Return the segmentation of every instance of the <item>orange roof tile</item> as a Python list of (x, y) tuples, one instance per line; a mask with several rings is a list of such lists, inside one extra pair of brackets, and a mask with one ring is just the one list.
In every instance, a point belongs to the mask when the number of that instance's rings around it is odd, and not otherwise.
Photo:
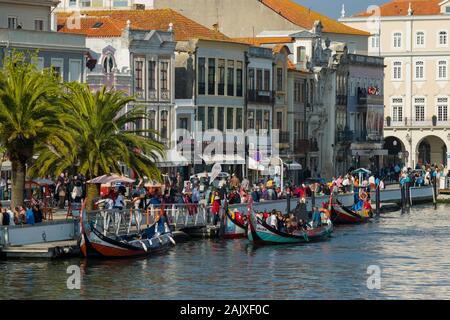
[[(413, 11), (413, 15), (436, 15), (441, 14), (439, 4), (443, 0), (395, 0), (384, 4), (380, 6), (381, 12), (381, 16), (404, 16), (408, 15), (409, 4), (411, 3), (411, 7)], [(371, 16), (373, 13), (361, 12), (352, 16), (355, 17), (364, 17)]]
[(370, 34), (364, 31), (352, 28), (321, 14), (300, 5), (290, 0), (259, 0), (265, 5), (291, 22), (305, 29), (309, 30), (313, 27), (316, 20), (320, 20), (323, 26), (323, 32), (329, 33), (346, 34), (369, 36)]
[(264, 44), (278, 44), (291, 43), (293, 42), (293, 38), (289, 37), (256, 37), (252, 38), (233, 38), (234, 41), (248, 44), (258, 46), (260, 46)]
[[(126, 27), (128, 19), (131, 23), (131, 29), (136, 30), (156, 30), (167, 31), (172, 22), (175, 40), (180, 41), (187, 40), (195, 38), (199, 39), (218, 40), (230, 40), (227, 36), (217, 31), (211, 30), (186, 17), (171, 9), (156, 9), (154, 10), (116, 10), (110, 11), (106, 10), (94, 11), (81, 11), (80, 28), (71, 28), (71, 22), (68, 18), (70, 17), (71, 13), (58, 14), (58, 31), (60, 32), (84, 34), (88, 37), (120, 37), (124, 28)], [(102, 23), (97, 29), (93, 27), (97, 22)]]

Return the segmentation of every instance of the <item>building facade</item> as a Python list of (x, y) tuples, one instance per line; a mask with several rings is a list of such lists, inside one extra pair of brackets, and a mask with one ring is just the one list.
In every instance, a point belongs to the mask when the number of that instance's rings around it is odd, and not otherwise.
[(52, 10), (57, 5), (58, 1), (40, 0), (19, 3), (16, 1), (0, 0), (0, 67), (4, 56), (15, 50), (36, 54), (36, 61), (35, 62), (40, 69), (52, 67), (57, 74), (61, 76), (62, 81), (75, 81), (84, 82), (85, 69), (84, 62), (87, 51), (84, 35), (72, 35), (60, 34), (54, 31)]
[(350, 26), (372, 32), (368, 43), (369, 55), (385, 57), (385, 80), (384, 103), (386, 107), (384, 135), (385, 139), (385, 148), (389, 150), (386, 164), (401, 164), (411, 167), (424, 164), (442, 164), (448, 168), (449, 162), (448, 152), (450, 145), (450, 124), (448, 116), (450, 84), (448, 76), (448, 66), (450, 58), (449, 47), (450, 17), (450, 2), (439, 0), (419, 1), (392, 1), (378, 8), (379, 17), (374, 20), (373, 13), (363, 13), (350, 17), (343, 17), (340, 21)]

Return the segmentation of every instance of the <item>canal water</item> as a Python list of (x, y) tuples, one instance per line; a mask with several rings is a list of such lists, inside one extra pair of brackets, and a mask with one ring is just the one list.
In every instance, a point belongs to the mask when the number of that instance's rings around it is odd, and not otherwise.
[[(135, 260), (89, 261), (79, 258), (67, 260), (18, 260), (0, 261), (0, 299), (421, 299), (450, 299), (450, 206), (440, 205), (436, 211), (429, 205), (413, 207), (410, 213), (397, 212), (385, 214), (365, 225), (336, 227), (331, 239), (325, 242), (302, 245), (276, 246), (254, 248), (245, 240), (198, 240), (178, 245), (168, 253), (158, 256)], [(67, 289), (67, 268), (72, 265), (79, 266), (81, 271), (81, 288), (72, 290)], [(379, 289), (369, 289), (367, 283), (369, 276), (368, 269), (381, 271)]]

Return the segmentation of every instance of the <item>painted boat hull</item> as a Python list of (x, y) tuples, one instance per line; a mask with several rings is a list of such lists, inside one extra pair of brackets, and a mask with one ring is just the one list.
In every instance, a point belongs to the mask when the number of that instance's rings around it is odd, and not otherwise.
[(174, 246), (175, 242), (172, 237), (170, 232), (161, 234), (155, 233), (157, 225), (155, 224), (142, 231), (139, 239), (137, 234), (124, 235), (113, 238), (105, 235), (91, 223), (85, 221), (85, 204), (83, 204), (80, 217), (81, 233), (80, 250), (84, 257), (89, 258), (122, 258), (146, 256), (163, 252)]
[(296, 244), (312, 242), (325, 240), (325, 239), (329, 238), (333, 230), (333, 226), (331, 221), (326, 225), (313, 229), (298, 232), (291, 234), (281, 232), (274, 228), (268, 225), (263, 221), (257, 218), (253, 211), (249, 207), (248, 214), (249, 228), (248, 237), (249, 241), (256, 245), (266, 245), (289, 244)]
[(247, 232), (248, 226), (243, 225), (237, 222), (236, 220), (232, 219), (232, 217), (228, 209), (225, 215), (225, 223), (224, 238), (227, 239), (235, 239), (244, 238), (247, 236)]
[(333, 203), (331, 211), (331, 219), (334, 224), (356, 224), (367, 223), (371, 219), (370, 214), (366, 215), (362, 213), (353, 211), (349, 209), (338, 203)]

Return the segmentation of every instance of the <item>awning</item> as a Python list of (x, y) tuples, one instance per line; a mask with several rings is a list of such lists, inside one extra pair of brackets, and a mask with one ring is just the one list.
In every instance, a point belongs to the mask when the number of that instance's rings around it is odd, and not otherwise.
[(204, 155), (200, 157), (205, 161), (207, 165), (215, 164), (216, 163), (228, 165), (241, 165), (245, 164), (245, 159), (239, 155), (233, 154), (217, 154), (212, 156), (208, 155)]
[(117, 183), (134, 183), (136, 179), (131, 179), (127, 177), (116, 175), (118, 174), (112, 174), (106, 175), (107, 174), (100, 176), (86, 182), (92, 184), (96, 184), (113, 185)]
[(173, 149), (166, 151), (166, 156), (165, 158), (159, 157), (158, 161), (157, 162), (157, 167), (164, 168), (169, 167), (188, 166), (190, 163), (187, 158), (181, 155), (177, 150)]
[(302, 165), (295, 161), (293, 161), (289, 164), (285, 162), (286, 166), (288, 169), (289, 170), (295, 171), (298, 170), (303, 170)]

